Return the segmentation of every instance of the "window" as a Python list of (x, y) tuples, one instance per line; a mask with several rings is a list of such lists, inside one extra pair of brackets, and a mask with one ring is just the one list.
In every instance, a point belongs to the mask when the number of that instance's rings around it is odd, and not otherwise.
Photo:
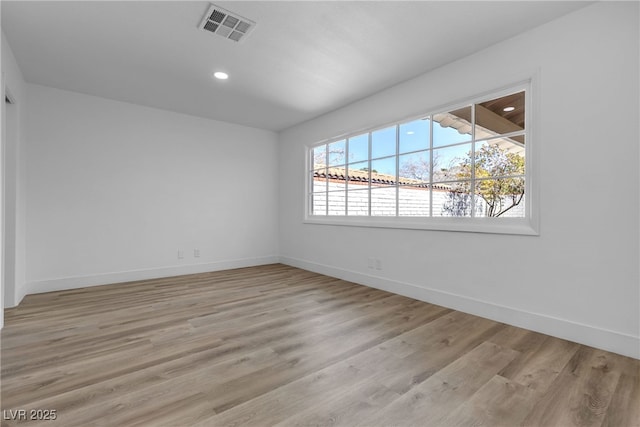
[(535, 234), (531, 215), (529, 142), (528, 86), (519, 86), (508, 91), (390, 125), (315, 145), (309, 149), (307, 222), (413, 228), (427, 228), (531, 234)]

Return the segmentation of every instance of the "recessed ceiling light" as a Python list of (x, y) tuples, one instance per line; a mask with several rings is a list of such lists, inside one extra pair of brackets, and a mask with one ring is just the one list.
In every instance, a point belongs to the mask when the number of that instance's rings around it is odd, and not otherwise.
[(412, 131), (409, 131), (408, 130), (407, 135), (412, 135), (416, 132)]
[(222, 80), (225, 80), (229, 78), (228, 74), (224, 72), (218, 71), (213, 74), (215, 78)]
[(515, 107), (511, 106), (510, 106), (503, 108), (503, 111), (506, 112), (510, 112), (515, 110)]

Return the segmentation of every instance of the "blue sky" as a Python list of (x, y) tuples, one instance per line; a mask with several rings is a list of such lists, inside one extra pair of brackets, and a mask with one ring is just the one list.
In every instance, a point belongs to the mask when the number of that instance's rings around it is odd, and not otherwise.
[[(437, 167), (446, 168), (459, 163), (461, 158), (466, 157), (471, 148), (471, 143), (452, 147), (436, 148), (472, 140), (470, 134), (460, 134), (456, 129), (449, 127), (443, 127), (434, 122), (433, 130), (434, 144), (434, 154), (437, 160)], [(401, 155), (405, 153), (426, 150), (430, 147), (429, 119), (419, 119), (414, 121), (401, 124), (399, 129), (400, 159), (401, 164), (406, 161), (421, 159), (427, 162), (429, 161), (429, 151), (408, 155)], [(372, 160), (372, 168), (380, 173), (395, 175), (396, 171), (395, 148), (396, 126), (377, 130), (372, 133), (372, 159), (381, 158), (377, 160)], [(368, 155), (368, 134), (363, 134), (348, 139), (349, 159), (349, 168), (360, 169), (369, 166), (366, 162)], [(347, 140), (340, 140), (329, 145), (329, 165), (339, 165), (344, 164), (344, 157), (341, 153), (346, 151)], [(320, 150), (325, 147), (321, 145)], [(386, 158), (380, 157), (393, 156)]]

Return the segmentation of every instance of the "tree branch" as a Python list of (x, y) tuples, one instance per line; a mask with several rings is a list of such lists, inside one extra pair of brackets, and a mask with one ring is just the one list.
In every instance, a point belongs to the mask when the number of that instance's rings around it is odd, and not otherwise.
[(502, 211), (495, 215), (495, 217), (498, 217), (516, 206), (521, 202), (524, 196), (524, 192), (523, 192), (518, 196), (520, 196), (517, 202), (515, 202), (510, 206)]

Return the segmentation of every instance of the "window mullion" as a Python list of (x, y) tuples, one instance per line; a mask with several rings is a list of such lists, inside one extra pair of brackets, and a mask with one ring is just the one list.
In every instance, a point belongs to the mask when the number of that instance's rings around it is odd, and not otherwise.
[(475, 203), (475, 155), (476, 151), (475, 131), (476, 127), (475, 124), (475, 120), (476, 104), (471, 104), (471, 140), (472, 138), (471, 147), (471, 174), (470, 189), (471, 211), (471, 217), (473, 218), (476, 216), (475, 213), (476, 208)]
[(329, 144), (326, 144), (325, 153), (325, 209), (325, 216), (329, 216)]
[(371, 170), (372, 168), (372, 134), (370, 131), (368, 134), (368, 173), (368, 216), (371, 217), (372, 213), (371, 209), (372, 199), (372, 188), (371, 184), (372, 174)]
[(345, 184), (345, 208), (344, 215), (348, 217), (348, 207), (349, 187), (349, 172), (348, 167), (349, 161), (348, 163), (349, 155), (349, 138), (345, 138), (345, 158), (344, 162)]
[(429, 184), (429, 217), (433, 217), (433, 177), (434, 175), (433, 170), (434, 166), (433, 157), (433, 117), (431, 114), (429, 117), (430, 126), (429, 127), (429, 142), (430, 154), (429, 159), (430, 157)]
[(396, 126), (396, 138), (395, 163), (396, 175), (395, 180), (396, 194), (396, 209), (395, 216), (398, 217), (399, 215), (399, 189), (400, 191), (399, 182), (399, 173), (400, 175), (399, 168), (399, 131), (400, 127), (398, 123)]
[[(309, 191), (311, 194), (311, 203), (310, 201), (311, 209), (311, 215), (315, 215), (315, 206), (316, 202), (315, 195), (315, 181), (314, 183), (315, 177), (315, 159), (314, 152), (312, 149), (310, 158), (311, 160), (311, 170), (310, 174), (311, 176), (311, 181), (309, 187)], [(326, 182), (325, 184), (325, 191), (326, 189)], [(319, 211), (318, 214), (322, 214)]]

